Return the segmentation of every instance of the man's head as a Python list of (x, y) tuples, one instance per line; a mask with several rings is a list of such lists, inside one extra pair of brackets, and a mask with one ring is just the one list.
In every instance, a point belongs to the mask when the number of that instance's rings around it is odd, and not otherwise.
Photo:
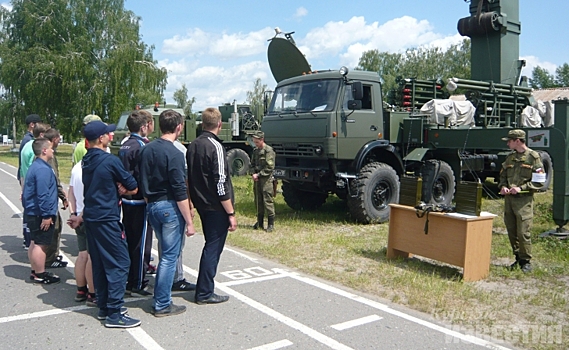
[(43, 135), (49, 128), (50, 130), (50, 125), (44, 123), (38, 122), (34, 124), (33, 133), (34, 138), (38, 138), (43, 137)]
[(146, 136), (147, 136), (153, 132), (154, 132), (155, 127), (154, 123), (154, 119), (153, 115), (149, 112), (145, 110), (141, 110), (140, 113), (146, 117), (147, 121), (147, 129)]
[(253, 141), (256, 147), (258, 148), (262, 148), (264, 145), (264, 133), (261, 131), (257, 131), (253, 134), (252, 135)]
[(32, 131), (36, 123), (38, 123), (42, 121), (40, 116), (36, 114), (29, 114), (25, 119), (25, 124), (27, 125), (28, 131)]
[(111, 139), (110, 133), (114, 132), (116, 125), (112, 124), (108, 125), (100, 121), (94, 121), (89, 123), (85, 126), (83, 131), (84, 135), (88, 142), (90, 147), (106, 148)]
[(220, 131), (222, 123), (221, 118), (221, 114), (219, 110), (211, 107), (206, 109), (202, 113), (202, 124), (203, 130), (210, 131)]
[(35, 139), (32, 144), (32, 148), (35, 156), (40, 158), (46, 161), (50, 160), (53, 158), (53, 154), (52, 143), (46, 138), (41, 137), (36, 139)]
[(525, 145), (526, 133), (522, 130), (519, 129), (509, 130), (507, 137), (502, 138), (502, 141), (506, 141), (509, 148), (513, 150), (523, 145)]
[(131, 133), (136, 133), (144, 137), (147, 133), (147, 124), (148, 126), (147, 117), (141, 112), (144, 112), (140, 110), (133, 110), (130, 114), (127, 120), (127, 124), (128, 128)]
[(183, 116), (179, 113), (173, 110), (169, 109), (162, 112), (159, 117), (159, 124), (160, 130), (162, 134), (173, 134), (178, 133), (177, 138), (181, 132), (182, 126), (184, 120)]
[(43, 134), (44, 138), (48, 139), (52, 144), (52, 149), (56, 150), (58, 145), (60, 141), (60, 134), (58, 130), (54, 128), (50, 128)]
[(86, 116), (85, 116), (83, 120), (83, 125), (85, 125), (89, 124), (89, 123), (94, 121), (98, 121), (102, 122), (102, 119), (98, 116), (94, 114), (90, 114)]

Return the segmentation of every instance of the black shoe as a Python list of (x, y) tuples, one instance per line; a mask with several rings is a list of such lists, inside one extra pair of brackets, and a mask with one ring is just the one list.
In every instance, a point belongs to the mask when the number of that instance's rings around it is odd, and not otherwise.
[(527, 273), (531, 272), (532, 270), (532, 266), (530, 262), (526, 260), (527, 261), (520, 261), (520, 264), (522, 272)]
[(58, 255), (54, 261), (50, 263), (46, 262), (45, 267), (46, 268), (56, 268), (67, 267), (68, 263), (67, 261), (62, 261), (63, 257), (60, 255)]
[(161, 317), (177, 315), (182, 313), (186, 311), (186, 306), (180, 305), (176, 305), (172, 303), (169, 306), (163, 309), (156, 311), (153, 307), (153, 313), (155, 317)]
[(60, 282), (60, 280), (59, 276), (52, 274), (54, 273), (48, 272), (43, 272), (45, 273), (35, 274), (34, 275), (33, 283), (48, 284), (55, 284)]
[(225, 302), (229, 300), (229, 296), (223, 296), (213, 293), (209, 298), (201, 300), (196, 299), (195, 301), (198, 305), (211, 304), (216, 304)]
[(519, 262), (519, 260), (516, 260), (515, 262), (511, 264), (508, 268), (513, 271), (514, 270), (515, 270), (520, 267)]
[[(130, 294), (132, 297), (132, 294), (137, 294), (143, 296), (150, 296), (153, 294), (144, 289), (133, 288), (130, 290), (131, 294)], [(126, 290), (125, 293), (126, 295)]]
[(172, 285), (171, 291), (192, 291), (196, 289), (196, 285), (188, 282), (184, 279), (181, 280), (176, 282)]

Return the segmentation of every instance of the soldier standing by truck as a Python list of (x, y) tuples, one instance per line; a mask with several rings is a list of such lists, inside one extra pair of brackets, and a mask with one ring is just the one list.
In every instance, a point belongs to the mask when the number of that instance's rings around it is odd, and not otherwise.
[(264, 132), (258, 131), (252, 135), (254, 143), (256, 147), (253, 152), (251, 164), (253, 171), (252, 178), (254, 182), (254, 190), (255, 202), (257, 210), (257, 221), (252, 228), (257, 229), (264, 229), (264, 217), (266, 212), (268, 220), (267, 232), (272, 232), (274, 229), (274, 222), (275, 216), (273, 192), (273, 172), (275, 165), (275, 161), (276, 155), (272, 147), (268, 145), (264, 142)]
[(532, 257), (531, 252), (531, 239), (530, 228), (533, 217), (533, 193), (542, 188), (546, 178), (540, 155), (525, 145), (526, 133), (522, 130), (517, 129), (509, 131), (508, 136), (502, 139), (513, 152), (508, 155), (502, 166), (499, 185), (501, 195), (505, 195), (504, 214), (504, 220), (513, 252), (516, 260), (510, 267), (514, 269), (519, 266), (524, 273), (529, 273), (532, 269), (530, 262)]

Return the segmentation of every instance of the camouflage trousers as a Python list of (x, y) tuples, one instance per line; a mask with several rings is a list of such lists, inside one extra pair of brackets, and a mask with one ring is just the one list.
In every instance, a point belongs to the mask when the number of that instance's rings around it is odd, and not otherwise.
[(275, 215), (274, 205), (273, 190), (273, 184), (272, 177), (267, 177), (261, 178), (260, 176), (258, 181), (254, 182), (254, 187), (255, 203), (257, 211), (257, 216), (265, 216), (269, 217)]
[(513, 252), (521, 260), (529, 260), (532, 258), (531, 253), (532, 248), (530, 230), (533, 219), (533, 195), (514, 196), (510, 195), (505, 195), (504, 214), (504, 222), (507, 229), (508, 235)]

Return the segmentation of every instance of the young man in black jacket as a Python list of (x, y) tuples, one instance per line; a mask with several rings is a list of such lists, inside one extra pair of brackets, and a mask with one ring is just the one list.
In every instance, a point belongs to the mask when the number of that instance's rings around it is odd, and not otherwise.
[(213, 304), (228, 301), (229, 296), (221, 296), (214, 293), (214, 279), (221, 254), (223, 250), (228, 231), (235, 231), (237, 224), (234, 208), (234, 194), (225, 150), (217, 136), (222, 127), (221, 115), (220, 111), (214, 108), (207, 108), (202, 114), (202, 121), (203, 133), (189, 145), (187, 156), (188, 180), (191, 199), (201, 218), (205, 239), (205, 243), (201, 257), (196, 289), (195, 300), (197, 304)]

